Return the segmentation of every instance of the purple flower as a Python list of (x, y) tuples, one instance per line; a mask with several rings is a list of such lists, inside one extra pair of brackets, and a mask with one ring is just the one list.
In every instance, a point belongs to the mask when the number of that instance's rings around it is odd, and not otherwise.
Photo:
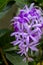
[(43, 24), (43, 20), (41, 7), (40, 9), (38, 6), (38, 9), (36, 5), (35, 7), (33, 2), (28, 9), (28, 6), (26, 4), (25, 7), (23, 9), (19, 10), (19, 14), (11, 20), (14, 21), (13, 24), (14, 30), (15, 30), (11, 35), (11, 36), (15, 36), (16, 40), (12, 42), (10, 42), (14, 45), (18, 45), (18, 46), (20, 50), (18, 53), (21, 53), (22, 56), (24, 53), (25, 57), (28, 53), (29, 49), (31, 49), (33, 51), (37, 51), (39, 50), (35, 47), (39, 44), (39, 40), (41, 39)]

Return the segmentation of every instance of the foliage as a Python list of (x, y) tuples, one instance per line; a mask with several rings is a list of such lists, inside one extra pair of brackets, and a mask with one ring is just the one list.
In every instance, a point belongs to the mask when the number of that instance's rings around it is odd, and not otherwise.
[[(21, 64), (26, 65), (28, 65), (26, 61), (26, 63), (24, 62), (23, 61), (23, 57), (22, 57), (18, 55), (13, 52), (11, 53), (13, 54), (6, 53), (6, 56), (9, 61), (14, 65), (23, 65)], [(9, 58), (10, 58), (10, 59), (9, 60)]]
[(7, 5), (8, 1), (9, 0), (0, 0), (0, 11)]
[[(24, 56), (22, 57), (20, 55), (17, 55), (16, 51), (18, 51), (18, 47), (15, 47), (13, 45), (10, 44), (11, 41), (13, 41), (15, 39), (14, 37), (12, 38), (12, 37), (10, 37), (10, 35), (13, 29), (12, 28), (10, 28), (9, 29), (8, 28), (7, 29), (5, 28), (5, 29), (0, 29), (0, 53), (1, 55), (0, 55), (0, 65), (2, 65), (4, 63), (4, 65), (6, 64), (4, 62), (6, 61), (3, 62), (4, 59), (3, 59), (3, 56), (5, 57), (6, 59), (5, 59), (8, 63), (10, 65), (11, 62), (11, 65), (28, 65), (28, 62), (25, 63), (25, 62), (22, 61), (24, 57)], [(6, 14), (7, 12), (6, 12), (8, 10), (9, 11), (10, 8), (8, 4), (9, 4), (9, 2), (15, 1), (15, 3), (13, 3), (11, 6), (14, 4), (16, 4), (18, 8), (23, 8), (24, 5), (27, 4), (27, 5), (30, 5), (30, 3), (35, 2), (36, 5), (40, 6), (40, 7), (42, 7), (43, 10), (43, 0), (0, 0), (0, 14), (1, 14), (0, 16), (1, 19), (3, 19), (4, 16), (7, 17), (4, 15), (3, 14), (9, 15), (8, 14)], [(34, 61), (34, 63), (33, 62), (31, 63), (33, 65), (34, 64), (34, 65), (37, 64), (37, 65), (40, 65), (40, 61), (42, 62), (43, 59), (42, 50), (43, 50), (43, 39), (40, 41), (41, 44), (37, 47), (40, 48), (40, 52), (38, 57), (36, 57), (35, 61)], [(6, 9), (8, 5), (8, 9)], [(6, 13), (4, 13), (4, 9)], [(8, 18), (8, 22), (10, 17)], [(12, 13), (11, 11), (10, 13)], [(1, 52), (3, 52), (2, 54)], [(16, 13), (15, 13), (16, 16)], [(13, 14), (14, 17), (14, 14)], [(38, 58), (38, 61), (37, 61)], [(2, 56), (2, 55), (4, 55)], [(1, 13), (2, 13), (2, 14)], [(2, 15), (2, 16), (1, 15)], [(3, 16), (3, 17), (2, 16)], [(6, 25), (6, 24), (5, 24)], [(2, 50), (1, 50), (2, 49)], [(37, 54), (36, 55), (37, 55)], [(35, 57), (35, 56), (34, 56)], [(43, 65), (43, 64), (42, 65)]]

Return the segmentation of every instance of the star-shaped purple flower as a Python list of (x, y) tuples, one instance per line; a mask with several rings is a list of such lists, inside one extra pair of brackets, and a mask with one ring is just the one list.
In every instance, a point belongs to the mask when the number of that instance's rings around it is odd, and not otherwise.
[(30, 48), (32, 51), (37, 51), (39, 50), (35, 47), (39, 44), (39, 40), (41, 39), (43, 24), (43, 22), (42, 9), (40, 7), (36, 6), (35, 7), (33, 2), (28, 9), (28, 6), (26, 4), (24, 8), (19, 10), (19, 14), (15, 17), (12, 19), (13, 23), (13, 26), (15, 31), (11, 34), (11, 36), (15, 36), (16, 40), (12, 42), (10, 42), (14, 45), (18, 45), (18, 46), (20, 50), (18, 53), (21, 53), (22, 56), (24, 54), (26, 56)]

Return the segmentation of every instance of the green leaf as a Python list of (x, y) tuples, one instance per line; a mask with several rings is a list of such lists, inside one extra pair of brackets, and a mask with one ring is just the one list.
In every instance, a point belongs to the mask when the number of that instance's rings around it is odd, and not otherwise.
[(18, 9), (17, 5), (15, 4), (12, 5), (12, 6), (7, 9), (9, 10), (6, 10), (2, 13), (0, 13), (0, 29), (7, 29), (5, 28), (10, 29), (13, 27), (9, 24), (11, 24), (11, 20), (13, 17), (14, 16), (15, 16)]
[(25, 63), (23, 60), (23, 57), (20, 56), (14, 53), (13, 55), (8, 53), (6, 53), (6, 58), (14, 65), (28, 65), (26, 61)]
[(3, 8), (7, 5), (8, 1), (9, 0), (0, 0), (0, 10), (1, 12)]
[(8, 33), (8, 29), (1, 29), (0, 32), (0, 37), (1, 37), (6, 34), (7, 31)]
[(18, 3), (25, 3), (25, 1), (23, 0), (15, 0), (17, 4)]
[[(4, 15), (5, 17), (5, 15), (9, 10), (10, 9), (0, 12), (0, 20)], [(7, 7), (6, 6), (6, 8), (7, 8)]]
[(6, 52), (11, 51), (18, 50), (17, 46), (13, 47), (9, 48), (3, 50)]
[(15, 0), (17, 5), (20, 7), (22, 7), (27, 4), (29, 4), (28, 0)]
[(28, 65), (36, 65), (36, 62), (34, 61), (30, 62), (29, 61)]
[(12, 45), (10, 43), (12, 39), (10, 36), (10, 34), (11, 30), (7, 29), (8, 30), (4, 29), (0, 31), (0, 47), (5, 48), (10, 48)]
[(0, 65), (2, 64), (1, 60), (0, 62)]

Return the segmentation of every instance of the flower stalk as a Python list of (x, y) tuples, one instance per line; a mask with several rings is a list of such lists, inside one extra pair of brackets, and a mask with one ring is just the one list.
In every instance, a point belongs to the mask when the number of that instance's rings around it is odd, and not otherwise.
[(2, 48), (0, 48), (0, 50), (1, 56), (5, 64), (6, 65), (8, 65), (8, 63), (3, 53)]

